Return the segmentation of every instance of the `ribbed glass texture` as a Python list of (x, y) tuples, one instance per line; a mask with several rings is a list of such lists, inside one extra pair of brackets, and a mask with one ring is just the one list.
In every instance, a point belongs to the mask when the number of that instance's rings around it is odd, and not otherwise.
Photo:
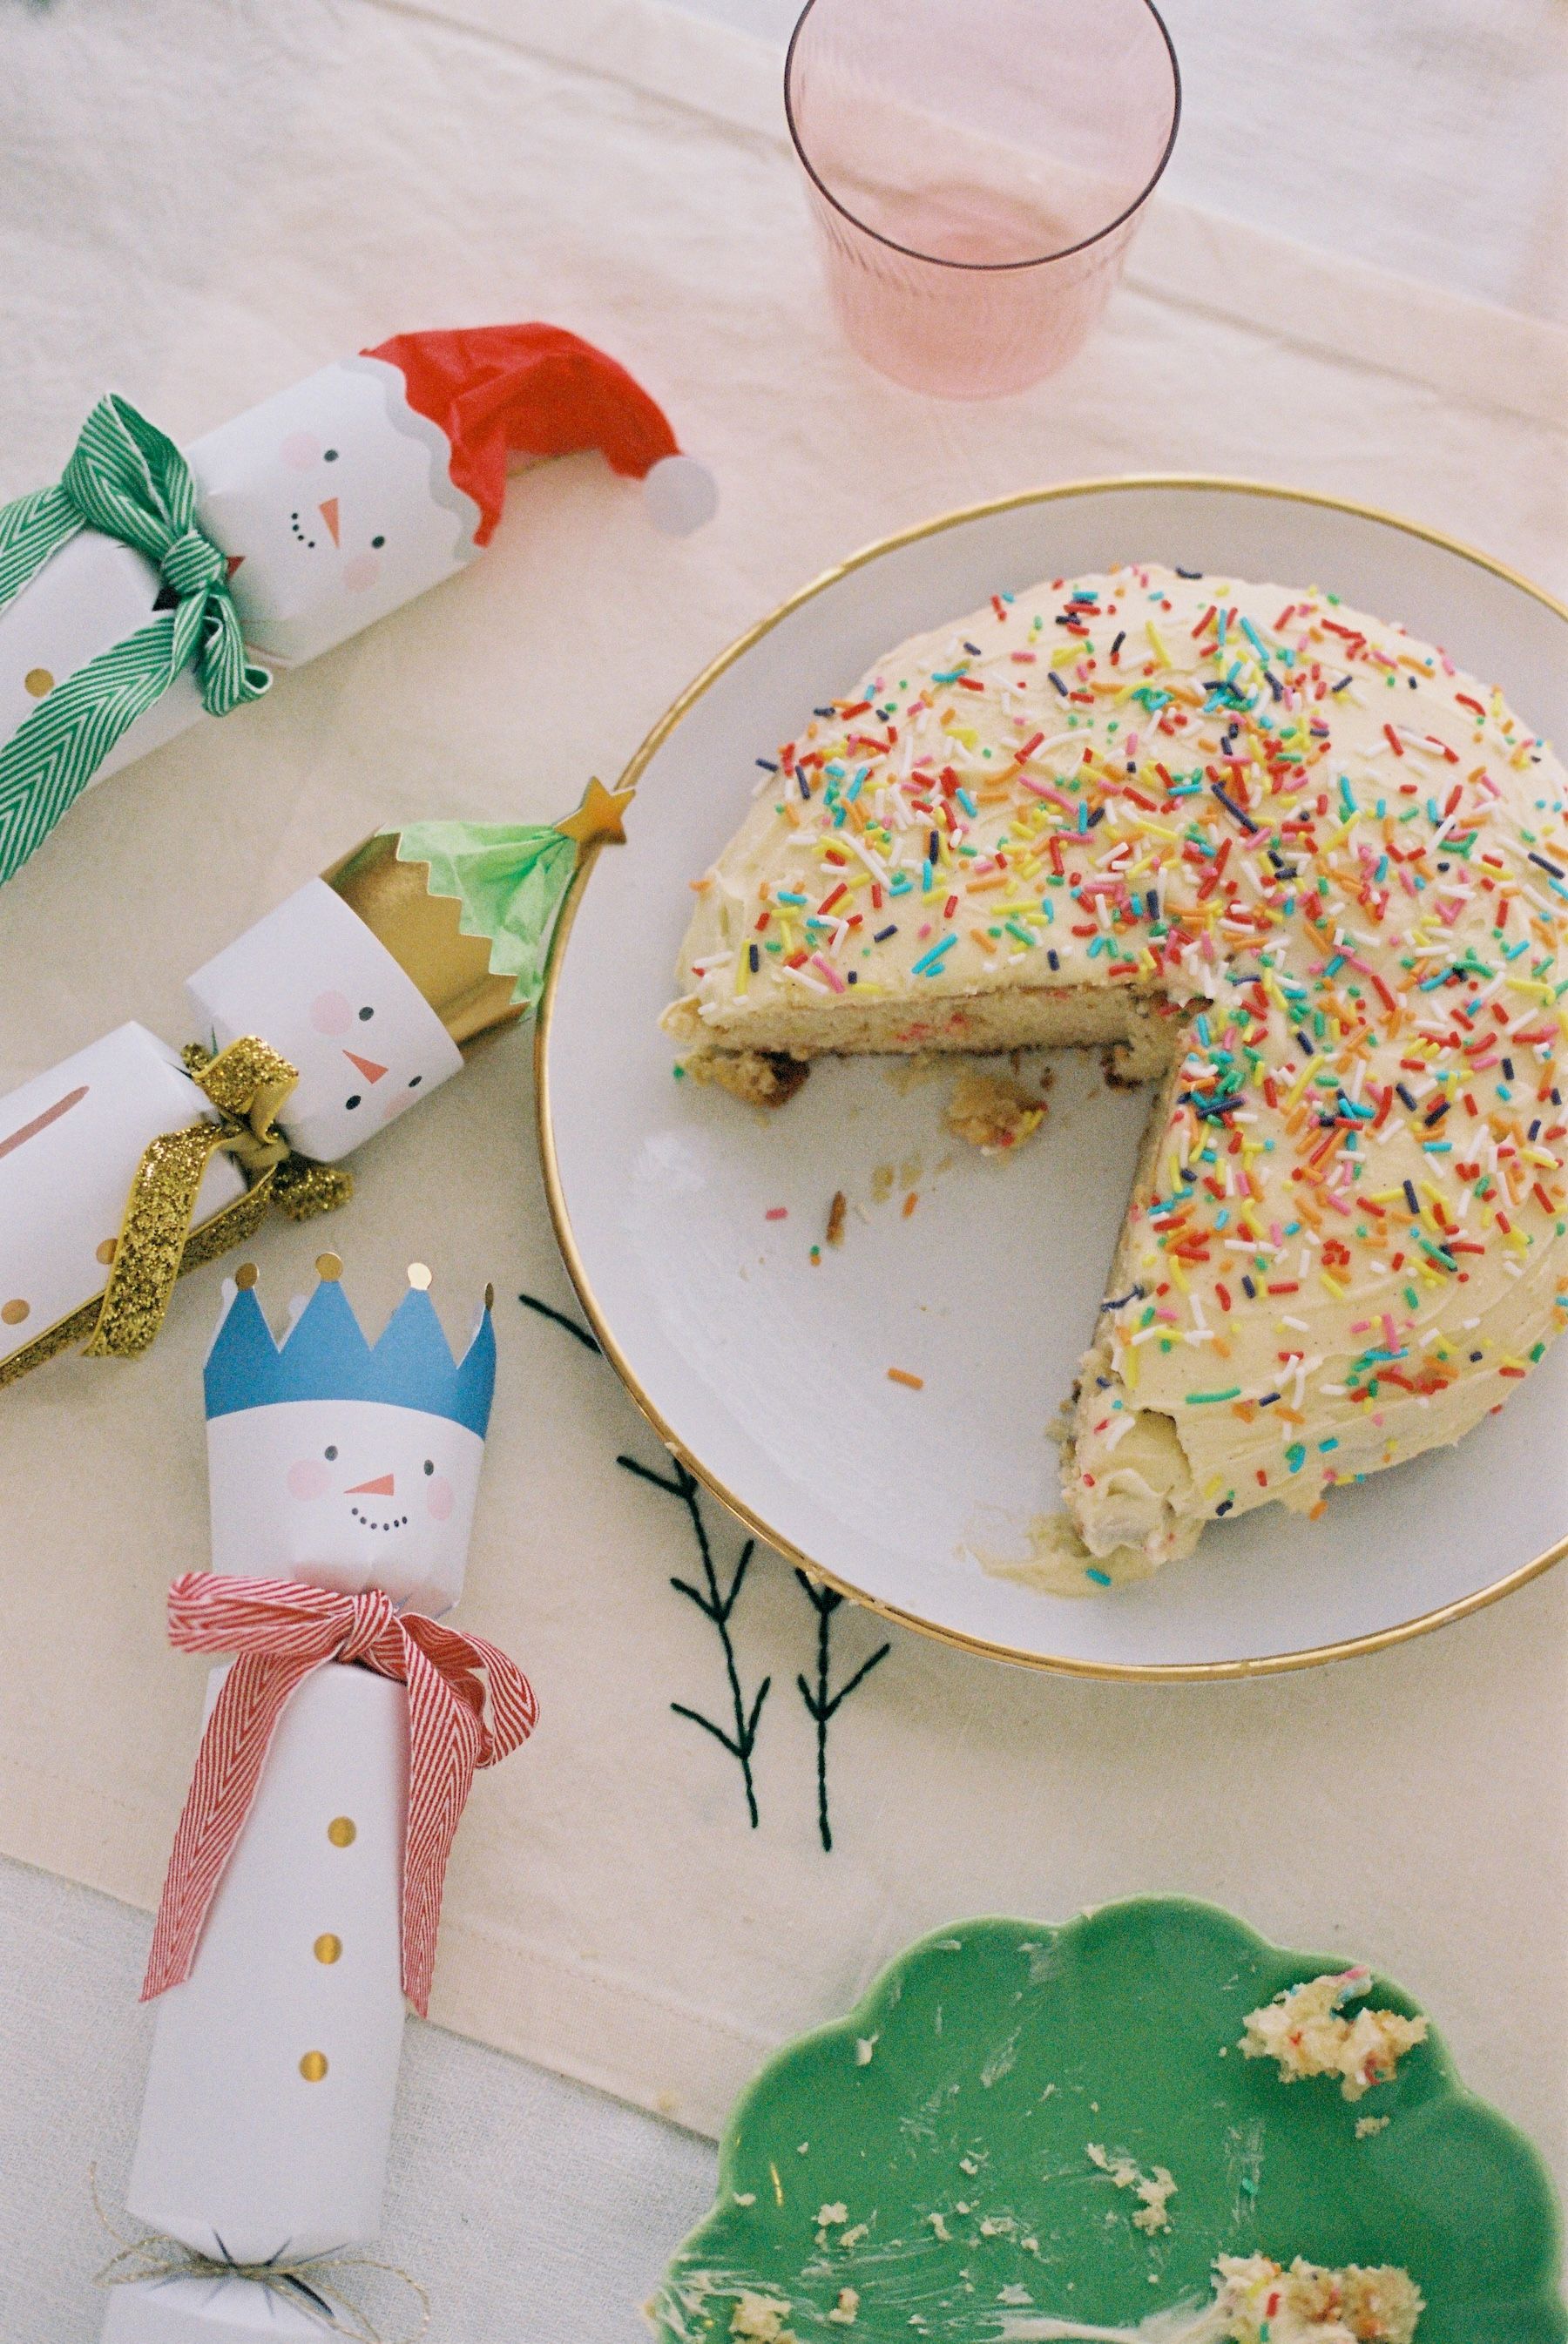
[(956, 398), (986, 398), (1018, 389), (1061, 366), (1083, 343), (1115, 285), (1129, 239), (1174, 143), (1179, 110), (1179, 76), (1165, 28), (1148, 0), (812, 0), (796, 26), (786, 66), (786, 107), (824, 250), (831, 299), (852, 347), (882, 372), (916, 389)]

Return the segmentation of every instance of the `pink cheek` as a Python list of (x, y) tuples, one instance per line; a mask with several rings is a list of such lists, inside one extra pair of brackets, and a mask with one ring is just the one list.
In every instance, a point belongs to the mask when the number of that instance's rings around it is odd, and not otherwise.
[(450, 1517), (456, 1500), (452, 1486), (445, 1477), (437, 1475), (429, 1481), (426, 1493), (426, 1503), (429, 1513), (435, 1521), (443, 1522)]
[(345, 589), (352, 592), (365, 591), (374, 586), (379, 580), (381, 565), (377, 556), (369, 552), (353, 557), (342, 566), (341, 581)]
[(352, 1021), (353, 1012), (350, 1004), (340, 993), (329, 991), (320, 995), (310, 1004), (310, 1023), (316, 1031), (324, 1035), (338, 1035), (348, 1029)]
[(292, 1497), (300, 1500), (313, 1500), (326, 1494), (331, 1484), (331, 1474), (326, 1464), (319, 1460), (299, 1460), (290, 1468), (288, 1477), (288, 1487)]
[(291, 434), (282, 442), (279, 451), (282, 462), (289, 470), (302, 471), (309, 469), (319, 460), (323, 452), (321, 441), (312, 434), (302, 431)]
[(383, 1125), (389, 1123), (403, 1112), (420, 1094), (405, 1086), (402, 1090), (393, 1093), (387, 1102), (381, 1116)]

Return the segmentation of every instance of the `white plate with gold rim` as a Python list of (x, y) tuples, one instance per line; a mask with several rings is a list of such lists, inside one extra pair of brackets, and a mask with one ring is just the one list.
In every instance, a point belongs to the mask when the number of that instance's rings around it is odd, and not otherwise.
[[(987, 1568), (1027, 1553), (1031, 1528), (1057, 1505), (1053, 1421), (1089, 1339), (1133, 1174), (1148, 1096), (1108, 1089), (1092, 1053), (1060, 1053), (1046, 1129), (1017, 1157), (986, 1158), (948, 1137), (941, 1119), (951, 1076), (910, 1083), (886, 1060), (824, 1063), (787, 1108), (768, 1116), (672, 1076), (673, 1051), (658, 1028), (690, 908), (689, 884), (740, 824), (764, 757), (820, 702), (846, 692), (880, 652), (1005, 590), (1136, 559), (1332, 591), (1437, 642), (1501, 688), (1537, 732), (1568, 739), (1568, 609), (1478, 553), (1368, 509), (1241, 482), (1130, 478), (1046, 490), (945, 517), (867, 550), (794, 596), (702, 674), (642, 744), (623, 779), (638, 787), (625, 848), (602, 853), (581, 875), (564, 915), (536, 1040), (540, 1134), (551, 1209), (569, 1269), (604, 1349), (662, 1436), (754, 1530), (801, 1564), (908, 1624), (1015, 1660), (1107, 1676), (1241, 1674), (1371, 1650), (1478, 1609), (1568, 1551), (1568, 1341), (1463, 1442), (1337, 1491), (1316, 1522), (1269, 1507), (1207, 1530), (1196, 1554), (1138, 1584), (1069, 1598)], [(820, 1247), (831, 1198), (849, 1198), (848, 1243)]]

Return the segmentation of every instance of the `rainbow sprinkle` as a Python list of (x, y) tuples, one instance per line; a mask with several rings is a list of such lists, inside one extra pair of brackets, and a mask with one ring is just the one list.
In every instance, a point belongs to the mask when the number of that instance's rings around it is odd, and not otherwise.
[[(1156, 1389), (1247, 1428), (1230, 1441), (1241, 1467), (1203, 1483), (1204, 1506), (1220, 1515), (1295, 1483), (1309, 1499), (1428, 1443), (1431, 1405), (1470, 1379), (1464, 1421), (1484, 1414), (1567, 1323), (1568, 1127), (1560, 1075), (1568, 1032), (1568, 838), (1560, 768), (1495, 692), (1474, 686), (1442, 654), (1319, 591), (1285, 595), (1271, 622), (1259, 590), (1137, 565), (1003, 597), (819, 712), (764, 779), (782, 835), (730, 931), (692, 965), (704, 1020), (719, 1047), (749, 1046), (744, 1016), (796, 992), (909, 1005), (895, 1046), (962, 1036), (964, 1000), (1005, 984), (1127, 986), (1150, 1018), (1185, 1021), (1150, 1194), (1134, 1207), (1132, 1291), (1108, 1304), (1107, 1432), (1125, 1391)], [(1249, 1348), (1269, 1329), (1267, 1372), (1227, 1376), (1245, 1317)], [(1506, 1335), (1492, 1313), (1509, 1282), (1522, 1288)]]

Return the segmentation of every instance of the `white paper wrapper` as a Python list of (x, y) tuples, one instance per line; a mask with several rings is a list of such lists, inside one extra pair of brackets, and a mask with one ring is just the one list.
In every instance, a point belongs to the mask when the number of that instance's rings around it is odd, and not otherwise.
[[(10, 739), (44, 694), (97, 654), (146, 625), (152, 617), (159, 581), (155, 569), (137, 551), (88, 531), (63, 547), (0, 614), (0, 745)], [(188, 670), (177, 677), (152, 709), (129, 728), (96, 770), (95, 783), (184, 732), (203, 714), (199, 686)]]
[[(193, 1122), (208, 1109), (175, 1052), (138, 1025), (129, 1022), (0, 1100), (0, 1361), (103, 1291), (108, 1252), (118, 1234), (128, 1189), (144, 1147), (157, 1135)], [(245, 1180), (231, 1158), (220, 1154), (210, 1162), (198, 1196), (197, 1218), (206, 1217), (245, 1193)]]
[(187, 988), (201, 1034), (220, 1047), (245, 1034), (258, 1034), (298, 1069), (299, 1080), (278, 1119), (292, 1146), (320, 1161), (336, 1161), (460, 1068), (463, 1057), (434, 1011), (379, 940), (325, 882), (315, 878), (189, 978)]
[[(449, 479), (450, 447), (441, 430), (408, 406), (402, 375), (386, 360), (359, 356), (331, 365), (200, 439), (185, 451), (196, 483), (197, 522), (231, 561), (230, 591), (248, 645), (270, 664), (298, 664), (313, 658), (460, 569), (475, 555), (479, 509)], [(155, 567), (134, 551), (88, 530), (57, 552), (0, 615), (0, 745), (11, 737), (44, 692), (150, 621), (162, 582)], [(204, 714), (198, 687), (187, 672), (121, 739), (93, 777), (98, 781), (185, 730)]]
[[(251, 1811), (212, 1905), (192, 1976), (160, 1997), (142, 2123), (126, 2200), (133, 2216), (195, 2248), (249, 2263), (283, 2252), (298, 2257), (372, 2239), (378, 2228), (405, 2011), (400, 1983), (400, 1893), (407, 1803), (407, 1689), (361, 1670), (331, 1664), (311, 1674), (285, 1708)], [(209, 1682), (208, 1709), (225, 1673), (217, 1669)]]
[(243, 2339), (266, 2339), (271, 2344), (322, 2344), (326, 2332), (320, 2322), (273, 2289), (243, 2280), (187, 2278), (113, 2288), (103, 2331), (104, 2344), (208, 2344), (215, 2336)]

